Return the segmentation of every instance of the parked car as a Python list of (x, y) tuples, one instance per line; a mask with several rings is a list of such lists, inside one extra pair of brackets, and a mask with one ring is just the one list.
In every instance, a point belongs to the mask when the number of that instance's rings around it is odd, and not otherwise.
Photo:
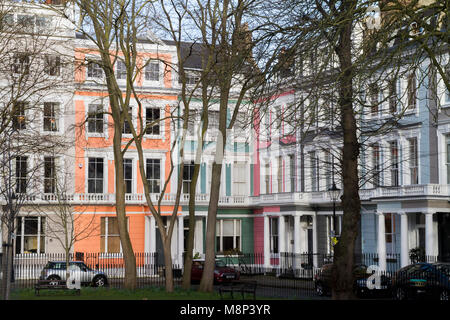
[[(372, 275), (367, 272), (367, 265), (359, 264), (354, 267), (353, 271), (355, 279), (355, 282), (353, 288), (355, 293), (358, 297), (375, 296), (379, 296), (388, 295), (390, 291), (391, 283), (390, 278), (386, 275), (381, 275), (380, 280), (380, 287), (375, 289), (370, 289), (367, 285), (368, 278)], [(327, 295), (331, 295), (332, 268), (333, 264), (325, 264), (315, 276), (314, 278), (315, 290), (318, 295), (322, 296)], [(373, 284), (375, 284), (375, 279), (373, 279)]]
[(394, 300), (418, 299), (423, 298), (430, 299), (449, 300), (450, 286), (450, 263), (415, 263), (402, 268), (397, 271), (392, 280), (392, 292)]
[[(214, 275), (214, 282), (219, 283), (228, 282), (234, 280), (239, 280), (240, 276), (240, 272), (235, 270), (234, 268), (228, 267), (226, 265), (222, 260), (216, 260), (215, 264)], [(205, 260), (203, 259), (194, 259), (191, 271), (191, 281), (200, 281), (202, 276)]]
[[(70, 261), (69, 264), (69, 269), (72, 274), (73, 272), (75, 277), (79, 277), (81, 284), (86, 285), (91, 285), (97, 287), (102, 287), (108, 285), (108, 279), (105, 273), (101, 271), (92, 269), (87, 266), (82, 262), (78, 261)], [(66, 280), (66, 261), (49, 261), (46, 265), (41, 272), (40, 280)]]

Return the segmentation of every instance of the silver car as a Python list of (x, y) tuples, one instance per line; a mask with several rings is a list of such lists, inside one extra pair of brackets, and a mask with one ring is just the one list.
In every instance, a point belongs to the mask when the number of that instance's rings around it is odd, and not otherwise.
[[(69, 264), (69, 270), (70, 276), (80, 281), (81, 285), (82, 284), (92, 285), (96, 287), (102, 287), (107, 285), (108, 283), (107, 277), (105, 273), (101, 271), (91, 269), (82, 262), (76, 261), (70, 261)], [(49, 261), (41, 272), (40, 280), (62, 280), (66, 281), (66, 261)]]

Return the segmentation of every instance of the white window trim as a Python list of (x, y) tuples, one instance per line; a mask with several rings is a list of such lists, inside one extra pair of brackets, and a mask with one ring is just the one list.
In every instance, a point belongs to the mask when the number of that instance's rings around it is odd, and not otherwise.
[[(164, 135), (165, 125), (165, 120), (160, 120), (159, 123), (159, 134), (149, 134), (145, 133), (143, 138), (152, 139), (163, 139)], [(158, 109), (160, 110), (160, 119), (164, 119), (165, 115), (165, 108), (162, 106), (148, 106), (150, 105), (143, 107), (143, 116), (144, 120), (143, 122), (145, 126), (147, 121), (146, 112), (147, 108)]]
[(442, 186), (443, 185), (447, 184), (446, 153), (446, 136), (450, 134), (450, 123), (443, 125), (439, 125), (437, 129), (438, 147), (438, 162), (440, 170), (439, 171), (439, 182)]
[[(99, 256), (102, 258), (114, 258), (121, 257), (123, 253), (122, 248), (121, 242), (119, 241), (120, 248), (120, 252), (116, 253), (112, 253), (108, 252), (108, 242), (107, 240), (109, 235), (108, 230), (108, 218), (116, 218), (118, 217), (110, 216), (101, 216), (100, 218), (105, 218), (105, 232), (104, 239), (105, 243), (104, 244), (105, 252), (101, 252)], [(129, 232), (129, 217), (127, 220), (127, 228)], [(100, 241), (102, 235), (100, 233)]]
[[(105, 154), (104, 153), (96, 152), (90, 152), (85, 155), (85, 194), (103, 194), (107, 193), (108, 187), (108, 173), (109, 157), (105, 156)], [(89, 170), (89, 158), (102, 158), (103, 160), (103, 192), (101, 193), (90, 193), (88, 192)]]
[[(153, 152), (151, 153), (147, 153), (144, 155), (145, 175), (146, 173), (146, 169), (147, 159), (159, 159), (160, 161), (160, 192), (158, 193), (150, 193), (153, 194), (160, 194), (166, 181), (165, 167), (166, 157), (165, 153), (157, 153)], [(144, 189), (143, 192), (145, 192)]]
[[(130, 193), (124, 193), (127, 194), (136, 194), (136, 173), (137, 169), (138, 169), (136, 165), (137, 163), (136, 159), (127, 155), (124, 156), (124, 160), (126, 159), (130, 159), (131, 161), (132, 172), (131, 191)], [(116, 179), (115, 178), (117, 177), (114, 177), (114, 183)], [(125, 175), (125, 172), (124, 170), (124, 174)], [(115, 182), (114, 185), (115, 187)], [(124, 178), (126, 177), (124, 176)]]
[[(408, 102), (408, 78), (410, 74), (411, 73), (407, 73), (406, 76), (401, 77), (399, 82), (399, 91), (398, 95), (400, 96), (400, 108), (401, 106), (400, 112), (404, 111), (404, 116), (413, 115), (418, 116), (419, 114), (420, 103), (419, 94), (420, 89), (417, 76), (417, 72), (416, 71), (415, 79), (416, 85), (415, 83), (416, 91), (416, 101), (415, 108), (413, 109), (409, 109)], [(397, 113), (399, 113), (399, 107), (397, 103)]]
[[(42, 104), (41, 120), (40, 131), (41, 133), (49, 135), (59, 135), (65, 131), (63, 129), (65, 124), (64, 121), (65, 112), (63, 112), (63, 102), (59, 99), (48, 99), (48, 101), (44, 101)], [(58, 109), (59, 110), (55, 111), (57, 122), (57, 130), (55, 131), (48, 131), (44, 130), (44, 103), (47, 103), (45, 102), (52, 103), (57, 103), (58, 105)]]
[(87, 54), (85, 57), (85, 59), (87, 63), (85, 66), (85, 77), (86, 81), (94, 82), (98, 81), (99, 82), (104, 82), (105, 78), (104, 70), (101, 68), (100, 64), (97, 63), (99, 66), (102, 71), (102, 76), (100, 77), (90, 77), (89, 74), (88, 69), (90, 64), (92, 63), (96, 63), (95, 61), (97, 61), (101, 63), (101, 57), (100, 57), (97, 55), (93, 55)]
[[(236, 237), (239, 237), (239, 250), (242, 251), (242, 220), (240, 219), (230, 219), (224, 218), (226, 219), (218, 219), (217, 221), (219, 224), (219, 233), (216, 233), (216, 237), (219, 237), (219, 252), (223, 252), (223, 221), (233, 221), (233, 249), (237, 248), (237, 241)], [(237, 235), (237, 222), (239, 222), (240, 225), (239, 230), (240, 228), (240, 233), (241, 234)]]
[[(143, 72), (143, 84), (149, 86), (157, 86), (159, 87), (163, 85), (164, 81), (164, 65), (160, 60), (152, 59), (147, 59)], [(157, 80), (147, 80), (146, 77), (146, 67), (153, 63), (154, 64), (158, 63), (159, 69), (159, 79)]]
[[(94, 132), (89, 132), (88, 127), (88, 121), (87, 121), (89, 113), (89, 105), (102, 105), (104, 113), (108, 111), (105, 107), (105, 101), (100, 102), (96, 102), (95, 100), (92, 101), (85, 101), (85, 118), (83, 119), (86, 119), (85, 126), (85, 135), (86, 139), (90, 138), (91, 137), (96, 137), (108, 139), (108, 117), (109, 115), (105, 113), (103, 115), (103, 131), (102, 133)], [(108, 107), (109, 105), (109, 100), (106, 104)]]
[[(20, 254), (25, 255), (27, 256), (31, 254), (34, 255), (39, 255), (43, 253), (40, 253), (41, 243), (42, 232), (41, 227), (41, 216), (30, 216), (26, 215), (28, 216), (19, 216), (16, 218), (20, 218), (21, 224), (21, 235), (20, 233), (21, 241), (20, 246), (21, 246), (20, 250)], [(25, 222), (25, 218), (36, 218), (38, 219), (37, 242), (37, 253), (24, 253), (24, 240), (25, 230), (24, 226)], [(43, 235), (44, 237), (44, 243), (45, 241), (44, 248), (44, 254), (47, 252), (46, 239), (45, 231)]]
[(117, 80), (119, 85), (123, 85), (126, 84), (126, 75), (124, 79), (120, 78), (119, 80), (117, 72), (118, 70), (119, 61), (125, 65), (125, 70), (126, 68), (125, 62), (120, 58), (122, 57), (117, 57), (116, 62), (114, 65), (114, 74)]
[(43, 60), (42, 64), (43, 63), (45, 67), (45, 60), (47, 56), (55, 57), (59, 57), (60, 59), (59, 71), (59, 75), (51, 75), (47, 73), (44, 70), (45, 75), (50, 79), (62, 79), (63, 71), (63, 63), (62, 54), (49, 53), (44, 53), (42, 56)]

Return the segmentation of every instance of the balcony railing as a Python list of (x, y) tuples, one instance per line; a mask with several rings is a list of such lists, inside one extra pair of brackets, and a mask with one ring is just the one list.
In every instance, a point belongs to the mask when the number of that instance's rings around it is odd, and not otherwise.
[[(116, 200), (116, 195), (113, 193), (86, 193), (82, 194), (75, 194), (65, 195), (47, 194), (23, 195), (22, 201), (26, 204), (61, 204), (65, 203), (70, 204), (114, 204)], [(224, 206), (247, 206), (249, 203), (249, 196), (219, 196), (219, 205)], [(125, 194), (125, 202), (129, 204), (147, 205), (147, 200), (144, 194)], [(197, 205), (208, 205), (210, 198), (209, 194), (196, 194), (195, 199)], [(161, 204), (166, 205), (174, 204), (176, 199), (176, 194), (169, 193), (162, 196)], [(189, 203), (190, 194), (181, 194), (180, 199), (180, 204), (185, 205)], [(161, 198), (161, 194), (151, 194), (151, 200), (155, 206)]]
[[(307, 205), (314, 204), (330, 204), (332, 201), (327, 191), (317, 192), (294, 192), (263, 194), (259, 196), (236, 195), (232, 196), (219, 196), (219, 206), (232, 206), (236, 207), (269, 205), (273, 204), (277, 205), (286, 203)], [(360, 189), (359, 194), (362, 201), (374, 200), (387, 197), (394, 198), (422, 197), (433, 198), (450, 197), (450, 189), (449, 185), (428, 184), (426, 185), (410, 185), (398, 187), (382, 187), (374, 189)], [(117, 196), (113, 193), (84, 193), (82, 194), (68, 194), (60, 196), (53, 194), (19, 195), (23, 198), (23, 203), (46, 204), (66, 203), (73, 204), (107, 204), (114, 205)], [(125, 200), (127, 204), (147, 205), (145, 194), (133, 194), (125, 194)], [(166, 205), (174, 204), (176, 199), (176, 194), (170, 193), (162, 195), (161, 204)], [(196, 194), (195, 199), (197, 205), (208, 205), (210, 198), (209, 194)], [(180, 204), (185, 205), (189, 204), (189, 194), (181, 194), (180, 199)], [(157, 204), (161, 196), (160, 194), (151, 194), (151, 199), (153, 204)]]
[[(363, 189), (359, 190), (359, 195), (361, 200), (366, 201), (379, 198), (388, 197), (406, 198), (409, 197), (450, 197), (450, 185), (428, 184), (425, 185), (411, 185), (396, 187), (381, 187), (373, 189)], [(264, 205), (285, 203), (302, 204), (310, 204), (331, 203), (332, 201), (327, 191), (320, 191), (318, 192), (306, 192), (284, 193), (279, 193), (263, 194), (259, 196), (254, 196), (250, 197), (250, 204), (255, 205)]]

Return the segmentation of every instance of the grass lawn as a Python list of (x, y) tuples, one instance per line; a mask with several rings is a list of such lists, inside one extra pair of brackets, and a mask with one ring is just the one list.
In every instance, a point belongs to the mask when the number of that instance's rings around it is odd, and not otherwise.
[(220, 295), (216, 292), (212, 293), (208, 293), (198, 292), (194, 290), (187, 290), (177, 289), (172, 293), (167, 293), (164, 288), (153, 287), (138, 289), (132, 291), (124, 289), (108, 288), (102, 288), (82, 287), (80, 296), (74, 293), (75, 292), (56, 290), (41, 290), (39, 297), (35, 295), (34, 289), (16, 289), (11, 292), (11, 299), (14, 300), (216, 300), (220, 299)]

